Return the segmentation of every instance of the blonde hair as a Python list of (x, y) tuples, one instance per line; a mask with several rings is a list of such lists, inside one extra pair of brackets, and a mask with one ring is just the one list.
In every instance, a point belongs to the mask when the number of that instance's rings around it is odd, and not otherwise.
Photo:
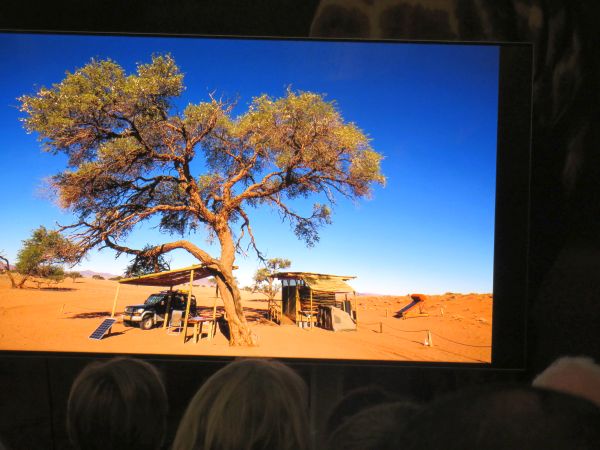
[(79, 449), (125, 449), (129, 448), (144, 449), (159, 449), (163, 443), (166, 430), (167, 396), (160, 374), (154, 366), (142, 360), (125, 358), (115, 358), (107, 361), (90, 363), (78, 376), (71, 387), (67, 409), (67, 431), (72, 444)]
[(211, 376), (203, 385), (192, 399), (180, 423), (173, 446), (177, 450), (199, 449), (224, 450), (294, 449), (301, 450), (310, 448), (310, 436), (307, 411), (307, 388), (305, 383), (292, 369), (281, 363), (275, 361), (258, 359), (240, 359), (229, 364)]
[(594, 360), (588, 357), (578, 356), (580, 357), (562, 357), (556, 360), (533, 380), (532, 385), (537, 387), (555, 390), (582, 397), (600, 406), (600, 366), (594, 362)]

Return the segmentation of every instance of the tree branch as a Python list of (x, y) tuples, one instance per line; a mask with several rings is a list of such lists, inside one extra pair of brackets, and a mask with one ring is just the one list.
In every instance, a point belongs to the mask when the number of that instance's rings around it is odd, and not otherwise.
[(241, 235), (236, 244), (236, 248), (240, 248), (240, 244), (241, 240), (244, 235), (244, 228), (248, 230), (248, 233), (250, 238), (250, 242), (249, 246), (251, 245), (255, 251), (258, 258), (264, 263), (266, 263), (266, 260), (264, 256), (257, 247), (255, 238), (252, 229), (250, 225), (250, 221), (248, 215), (240, 208), (236, 209), (240, 214), (244, 220), (244, 223), (240, 226), (241, 231)]
[(145, 250), (141, 250), (133, 249), (129, 247), (117, 244), (107, 237), (104, 241), (105, 246), (114, 250), (120, 253), (125, 253), (139, 256), (152, 257), (167, 253), (174, 250), (179, 249), (185, 250), (204, 263), (207, 267), (212, 268), (217, 270), (221, 270), (221, 265), (220, 260), (211, 257), (208, 253), (187, 240), (180, 240), (151, 247)]

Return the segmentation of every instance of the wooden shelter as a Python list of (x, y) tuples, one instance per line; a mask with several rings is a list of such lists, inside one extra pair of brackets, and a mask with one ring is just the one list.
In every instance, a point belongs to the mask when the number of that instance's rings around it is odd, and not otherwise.
[[(189, 286), (184, 319), (184, 323), (183, 338), (185, 343), (187, 335), (187, 330), (189, 317), (193, 283), (196, 280), (212, 276), (212, 272), (204, 264), (200, 264), (179, 269), (159, 272), (141, 276), (121, 279), (117, 286), (117, 290), (115, 295), (111, 317), (114, 317), (116, 308), (120, 285), (124, 284), (167, 287), (172, 290), (174, 286), (181, 285), (189, 282)], [(213, 327), (216, 319), (216, 297), (215, 295), (213, 306)], [(163, 323), (163, 328), (167, 327), (169, 306), (167, 304), (167, 314)]]
[[(357, 325), (358, 321), (355, 290), (345, 282), (357, 277), (353, 276), (346, 276), (305, 272), (278, 272), (271, 277), (281, 280), (282, 286), (281, 304), (279, 306), (280, 323), (287, 321), (300, 324), (307, 323), (311, 327), (316, 323), (319, 307), (335, 307), (347, 312)], [(351, 293), (352, 300), (348, 299)]]

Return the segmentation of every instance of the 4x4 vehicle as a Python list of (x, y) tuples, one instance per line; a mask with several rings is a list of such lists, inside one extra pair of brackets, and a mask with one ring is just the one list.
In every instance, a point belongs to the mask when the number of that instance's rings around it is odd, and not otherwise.
[[(126, 306), (122, 317), (124, 326), (132, 326), (137, 323), (142, 330), (149, 330), (157, 324), (165, 321), (165, 313), (169, 307), (169, 318), (172, 314), (173, 310), (178, 310), (185, 311), (188, 294), (183, 291), (164, 291), (150, 295), (143, 304)], [(191, 295), (190, 316), (195, 316), (197, 312), (195, 296)]]

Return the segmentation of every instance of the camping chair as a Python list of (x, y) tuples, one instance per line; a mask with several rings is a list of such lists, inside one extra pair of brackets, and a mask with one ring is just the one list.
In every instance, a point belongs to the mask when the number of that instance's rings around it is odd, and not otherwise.
[(173, 310), (171, 316), (167, 330), (167, 334), (180, 334), (183, 328), (183, 317), (184, 311), (178, 310)]

